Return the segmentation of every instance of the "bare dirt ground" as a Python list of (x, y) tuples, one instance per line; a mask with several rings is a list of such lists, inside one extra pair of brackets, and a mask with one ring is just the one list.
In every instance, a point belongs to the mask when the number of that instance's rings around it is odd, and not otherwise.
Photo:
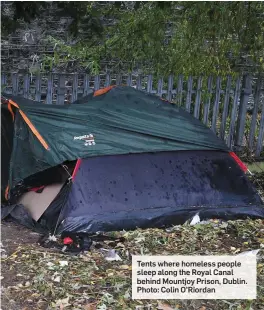
[[(19, 274), (19, 265), (14, 265), (12, 261), (10, 261), (7, 258), (18, 250), (26, 245), (36, 245), (39, 235), (28, 229), (20, 225), (18, 225), (12, 222), (2, 222), (1, 225), (1, 235), (2, 247), (1, 272), (1, 276), (2, 278), (1, 283), (2, 287), (6, 287), (16, 285), (19, 281), (19, 276), (16, 275)], [(10, 310), (19, 310), (25, 309), (25, 300), (20, 301), (18, 300), (8, 298), (2, 289), (1, 296), (1, 310), (9, 309)], [(35, 309), (33, 308), (27, 308), (30, 309)]]

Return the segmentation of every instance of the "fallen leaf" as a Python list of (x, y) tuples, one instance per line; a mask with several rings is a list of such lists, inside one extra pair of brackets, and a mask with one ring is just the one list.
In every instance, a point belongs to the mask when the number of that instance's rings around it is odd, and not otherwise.
[(156, 309), (161, 310), (174, 310), (174, 308), (172, 308), (169, 304), (165, 303), (163, 303), (159, 302), (158, 304), (158, 308)]
[(123, 299), (129, 299), (131, 297), (129, 288), (125, 293), (123, 297), (125, 298)]
[(254, 249), (256, 250), (251, 250), (243, 252), (238, 254), (238, 256), (244, 256), (249, 255), (256, 256), (260, 250), (261, 249)]
[(124, 248), (126, 246), (122, 243), (120, 242), (118, 243), (117, 243), (116, 247), (120, 247)]
[(61, 279), (61, 278), (62, 277), (58, 276), (54, 278), (53, 277), (53, 281), (59, 283)]
[(69, 298), (70, 298), (69, 296), (63, 299), (60, 299), (56, 301), (55, 302), (55, 307), (60, 307), (60, 309), (65, 309), (63, 308), (67, 307), (71, 305), (69, 302)]
[(55, 264), (51, 262), (48, 262), (47, 265), (48, 267), (52, 267), (56, 265)]
[(61, 267), (68, 266), (68, 261), (59, 261), (59, 263)]
[(123, 270), (128, 270), (132, 268), (131, 266), (125, 265), (121, 265), (119, 268)]
[(108, 261), (120, 261), (122, 260), (120, 256), (116, 253), (114, 249), (112, 249), (106, 254), (105, 259)]
[(83, 309), (86, 310), (96, 310), (97, 308), (97, 303), (90, 303), (85, 305), (84, 305)]

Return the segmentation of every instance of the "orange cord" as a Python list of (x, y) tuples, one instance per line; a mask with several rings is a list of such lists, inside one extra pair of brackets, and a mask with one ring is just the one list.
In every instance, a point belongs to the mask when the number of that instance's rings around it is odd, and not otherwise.
[(115, 85), (111, 85), (113, 86), (109, 86), (102, 89), (100, 89), (94, 92), (94, 97), (97, 96), (99, 96), (106, 93), (111, 90), (111, 89), (115, 87)]

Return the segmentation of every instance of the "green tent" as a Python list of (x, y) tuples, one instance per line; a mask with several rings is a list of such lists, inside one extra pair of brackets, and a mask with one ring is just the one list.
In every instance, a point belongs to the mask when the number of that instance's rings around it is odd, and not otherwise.
[[(135, 89), (131, 87), (115, 87), (99, 96), (88, 96), (87, 104), (53, 105), (42, 104), (28, 100), (12, 97), (9, 104), (3, 104), (1, 108), (7, 110), (5, 116), (11, 108), (15, 115), (14, 124), (14, 134), (13, 147), (10, 160), (11, 164), (9, 171), (9, 188), (11, 189), (24, 179), (29, 176), (67, 161), (96, 156), (165, 151), (194, 150), (219, 150), (228, 151), (227, 145), (210, 130), (198, 120), (185, 111), (166, 101), (162, 101), (157, 97)], [(94, 142), (89, 144), (90, 135)], [(6, 185), (7, 180), (2, 183)]]
[[(3, 95), (1, 108), (2, 112), (2, 194), (5, 198), (4, 218), (9, 214), (19, 222), (35, 228), (39, 225), (47, 230), (94, 232), (103, 230), (132, 229), (136, 227), (153, 227), (181, 223), (198, 212), (202, 218), (215, 217), (225, 218), (264, 217), (264, 211), (260, 197), (245, 175), (246, 167), (212, 131), (186, 111), (169, 102), (131, 87), (121, 87), (117, 86), (100, 90), (71, 104), (61, 106), (44, 104), (9, 95)], [(30, 210), (32, 219), (26, 210)]]

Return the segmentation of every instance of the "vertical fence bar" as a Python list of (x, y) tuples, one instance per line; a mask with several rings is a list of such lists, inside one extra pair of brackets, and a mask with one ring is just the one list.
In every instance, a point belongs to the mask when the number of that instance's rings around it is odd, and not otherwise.
[(84, 79), (84, 91), (83, 96), (87, 96), (90, 90), (90, 76), (87, 74), (85, 74)]
[(206, 98), (205, 102), (204, 109), (203, 121), (206, 126), (208, 126), (209, 120), (209, 116), (211, 101), (212, 91), (212, 87), (213, 77), (211, 76), (209, 76), (207, 84), (207, 91)]
[(132, 74), (128, 74), (127, 81), (127, 86), (130, 86), (131, 88), (132, 84)]
[(119, 74), (116, 76), (116, 85), (119, 86), (121, 85), (122, 76)]
[(217, 121), (219, 109), (220, 102), (221, 86), (221, 78), (217, 76), (216, 83), (215, 100), (213, 109), (212, 124), (212, 129), (216, 134), (217, 130)]
[(37, 74), (35, 82), (35, 100), (39, 102), (41, 101), (41, 77), (42, 77), (40, 73), (38, 74)]
[(226, 124), (228, 114), (230, 97), (231, 83), (231, 76), (228, 76), (227, 79), (227, 81), (225, 93), (224, 104), (222, 118), (220, 130), (220, 136), (223, 140), (225, 136)]
[(251, 127), (250, 125), (249, 139), (248, 144), (249, 142), (249, 147), (251, 150), (253, 149), (255, 134), (256, 125), (257, 121), (257, 117), (259, 108), (259, 104), (261, 91), (261, 86), (262, 82), (261, 77), (258, 77), (257, 84), (256, 82), (256, 87), (254, 97), (254, 106), (252, 114)]
[(100, 76), (98, 75), (97, 74), (94, 78), (94, 89), (95, 91), (99, 89), (100, 89)]
[(72, 91), (71, 102), (71, 103), (77, 100), (78, 98), (78, 74), (74, 74), (73, 77)]
[(264, 138), (264, 101), (262, 104), (261, 118), (260, 122), (259, 133), (257, 142), (256, 151), (255, 153), (256, 157), (259, 157), (263, 148)]
[(110, 74), (107, 74), (106, 77), (105, 81), (105, 85), (103, 86), (107, 87), (111, 85), (111, 78)]
[(198, 78), (197, 87), (195, 103), (194, 112), (194, 118), (195, 116), (198, 120), (199, 119), (200, 113), (201, 96), (202, 81), (202, 77), (200, 77)]
[(64, 74), (60, 74), (59, 77), (58, 82), (57, 93), (57, 97), (56, 104), (61, 105), (63, 105), (65, 100), (65, 76)]
[(1, 88), (3, 92), (5, 90), (3, 88), (7, 87), (6, 86), (7, 77), (5, 73), (2, 73), (1, 76)]
[(183, 75), (179, 75), (178, 77), (177, 90), (177, 105), (181, 106), (182, 104), (183, 88)]
[(192, 95), (193, 79), (191, 75), (188, 79), (187, 86), (186, 104), (186, 112), (187, 110), (190, 114), (191, 108), (191, 99)]
[(251, 79), (249, 75), (245, 75), (243, 78), (242, 86), (242, 90), (240, 98), (240, 102), (239, 107), (237, 125), (235, 139), (235, 145), (238, 151), (239, 150), (240, 150), (242, 146), (243, 142), (244, 133), (246, 121), (247, 111), (247, 106), (249, 99), (249, 97), (252, 92), (251, 83)]
[(148, 93), (152, 93), (152, 89), (153, 79), (152, 75), (148, 75), (147, 86), (147, 91)]
[(18, 96), (18, 77), (17, 73), (13, 73), (12, 76), (12, 94), (16, 96), (17, 94)]
[(227, 140), (227, 144), (229, 148), (232, 148), (233, 144), (234, 135), (236, 122), (237, 110), (239, 97), (240, 93), (241, 85), (241, 77), (237, 78), (234, 94), (234, 97), (232, 109), (230, 121), (229, 135)]
[(162, 97), (163, 93), (163, 77), (162, 77), (158, 80), (157, 95), (160, 97)]
[(25, 74), (24, 77), (23, 93), (23, 95), (25, 98), (29, 98), (29, 94), (30, 82), (29, 75), (27, 74)]
[(171, 74), (168, 79), (168, 86), (167, 99), (168, 101), (172, 101), (172, 97), (173, 83), (173, 77)]
[(142, 90), (142, 79), (140, 75), (137, 77), (137, 80), (136, 89), (141, 90)]
[(48, 104), (52, 104), (53, 92), (53, 74), (51, 74), (53, 73), (49, 74), (47, 84), (47, 90), (46, 103)]

